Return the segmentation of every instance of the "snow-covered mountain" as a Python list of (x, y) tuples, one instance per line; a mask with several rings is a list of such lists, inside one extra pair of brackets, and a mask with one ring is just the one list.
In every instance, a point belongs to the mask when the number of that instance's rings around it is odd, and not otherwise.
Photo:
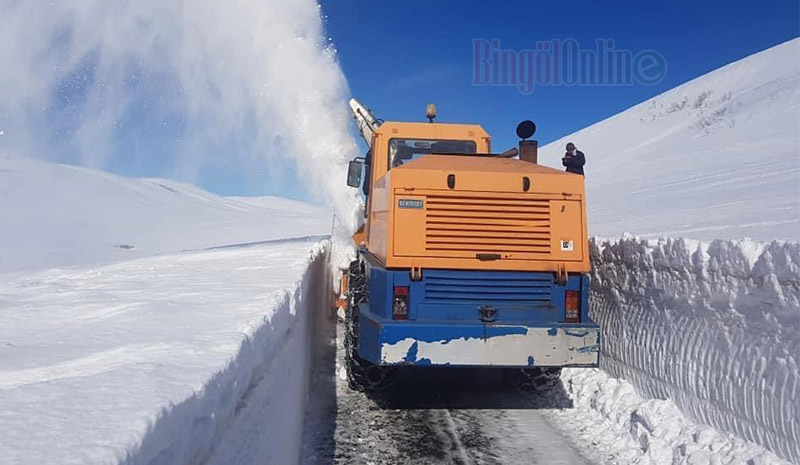
[(253, 198), (220, 197), (191, 185), (163, 179), (130, 179), (99, 171), (72, 166), (41, 162), (0, 154), (0, 272), (17, 271), (100, 262), (118, 261), (176, 251), (303, 236), (326, 235), (330, 233), (331, 215), (323, 209), (277, 197)]
[(679, 236), (704, 240), (749, 237), (761, 240), (800, 240), (800, 39), (794, 39), (716, 70), (639, 104), (623, 112), (543, 147), (539, 158), (555, 166), (563, 155), (565, 143), (572, 141), (585, 153), (590, 229), (592, 236), (615, 237), (627, 232), (642, 236)]

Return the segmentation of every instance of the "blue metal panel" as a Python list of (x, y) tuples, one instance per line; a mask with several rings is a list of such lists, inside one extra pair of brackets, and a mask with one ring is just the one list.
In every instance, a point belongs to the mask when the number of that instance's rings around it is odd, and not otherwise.
[[(566, 284), (556, 284), (553, 273), (444, 270), (424, 270), (422, 281), (411, 281), (409, 270), (387, 270), (378, 264), (367, 262), (369, 302), (360, 306), (359, 353), (362, 357), (375, 363), (380, 363), (381, 344), (397, 342), (396, 338), (408, 337), (421, 341), (437, 341), (464, 338), (484, 338), (489, 335), (497, 336), (517, 328), (523, 332), (525, 328), (540, 327), (557, 329), (568, 327), (597, 327), (588, 317), (589, 278), (584, 275), (570, 275)], [(582, 325), (563, 324), (565, 314), (565, 290), (582, 290)], [(392, 320), (393, 286), (409, 286), (409, 320)], [(489, 305), (497, 311), (491, 322), (481, 321), (479, 309)]]
[(365, 303), (360, 305), (358, 324), (358, 352), (361, 357), (374, 363), (379, 363), (381, 343), (380, 339), (381, 335), (382, 324), (388, 320), (378, 318), (376, 314), (370, 313), (370, 305)]
[[(419, 309), (420, 320), (479, 321), (479, 307), (489, 306), (497, 310), (495, 320), (505, 322), (548, 322), (563, 321), (563, 312), (558, 310), (563, 307), (563, 291), (567, 288), (555, 284), (553, 273), (527, 272), (502, 272), (439, 270), (425, 270), (423, 274), (424, 296)], [(562, 301), (561, 306), (556, 303), (557, 299)]]
[(587, 275), (583, 275), (581, 278), (581, 295), (582, 299), (581, 306), (581, 321), (590, 322), (591, 320), (589, 316), (589, 306), (590, 284), (590, 277)]
[(522, 305), (535, 305), (550, 302), (552, 273), (498, 272), (484, 272), (431, 270), (424, 273), (423, 278), (425, 285), (425, 302), (430, 304), (439, 303), (459, 303), (485, 305), (502, 302), (512, 302)]
[[(551, 325), (453, 324), (386, 321), (373, 321), (374, 314), (367, 312), (362, 313), (359, 352), (362, 358), (376, 364), (488, 366), (598, 366), (599, 330), (596, 324), (590, 323), (572, 325), (558, 324)], [(553, 338), (553, 342), (520, 344), (511, 342), (507, 347), (510, 352), (494, 354), (494, 360), (486, 361), (486, 350), (490, 350), (485, 344), (494, 340), (502, 340), (505, 336), (530, 337), (530, 331), (537, 332), (539, 340)], [(397, 344), (404, 348), (402, 358), (391, 360), (384, 359), (386, 348)], [(428, 342), (441, 347), (437, 352), (438, 358), (433, 361), (423, 354), (421, 347)], [(571, 361), (552, 362), (553, 355), (571, 358)], [(468, 343), (475, 353), (464, 353), (464, 343)], [(502, 359), (516, 359), (514, 362), (503, 362)], [(569, 336), (567, 341), (563, 340), (565, 335)], [(446, 352), (452, 347), (452, 353)]]
[[(478, 308), (489, 305), (497, 310), (495, 320), (509, 322), (558, 322), (564, 320), (565, 290), (583, 290), (583, 312), (588, 311), (588, 277), (580, 275), (571, 275), (565, 285), (556, 284), (552, 273), (536, 272), (491, 272), (440, 270), (424, 270), (422, 281), (411, 281), (409, 271), (389, 270), (373, 265), (369, 269), (370, 278), (369, 295), (372, 312), (385, 318), (391, 318), (393, 286), (410, 286), (409, 320), (479, 321)], [(588, 317), (587, 313), (583, 315), (585, 321)]]

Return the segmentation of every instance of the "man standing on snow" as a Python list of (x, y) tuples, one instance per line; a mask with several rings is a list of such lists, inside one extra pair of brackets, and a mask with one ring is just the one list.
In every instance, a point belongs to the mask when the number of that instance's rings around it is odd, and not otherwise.
[(566, 146), (566, 153), (562, 161), (563, 165), (566, 167), (566, 171), (571, 173), (584, 175), (584, 171), (583, 167), (585, 163), (585, 157), (583, 153), (576, 149), (575, 145), (570, 141)]

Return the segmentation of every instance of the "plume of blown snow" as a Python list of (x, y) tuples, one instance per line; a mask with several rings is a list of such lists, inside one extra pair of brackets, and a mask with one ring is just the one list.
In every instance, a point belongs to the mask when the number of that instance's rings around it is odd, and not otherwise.
[[(0, 127), (4, 136), (0, 140), (0, 150), (100, 169), (121, 164), (120, 157), (128, 164), (164, 164), (168, 171), (152, 173), (195, 182), (201, 171), (220, 166), (244, 173), (267, 170), (265, 182), (279, 182), (291, 174), (306, 182), (308, 190), (335, 209), (351, 227), (358, 195), (341, 187), (346, 162), (358, 150), (349, 132), (349, 117), (346, 111), (347, 86), (331, 44), (325, 39), (319, 6), (314, 0), (282, 1), (233, 0), (228, 2), (139, 0), (134, 2), (110, 2), (103, 0), (47, 3), (6, 0), (0, 2)], [(140, 153), (128, 147), (120, 148), (119, 140), (127, 125), (164, 118), (170, 153)]]

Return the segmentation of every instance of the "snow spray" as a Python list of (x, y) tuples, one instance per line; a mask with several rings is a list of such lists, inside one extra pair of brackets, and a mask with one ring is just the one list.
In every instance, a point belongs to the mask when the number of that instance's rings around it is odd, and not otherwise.
[[(258, 182), (279, 184), (291, 176), (336, 212), (352, 229), (358, 197), (355, 190), (345, 188), (346, 163), (358, 150), (349, 131), (348, 89), (331, 43), (325, 39), (320, 8), (316, 1), (240, 0), (225, 2), (187, 0), (118, 2), (95, 0), (41, 3), (10, 0), (0, 3), (0, 127), (4, 132), (0, 148), (23, 155), (131, 174), (143, 173), (200, 182), (218, 169), (234, 177), (243, 173)], [(148, 128), (135, 138), (126, 137), (131, 127)], [(164, 147), (155, 154), (154, 147)]]

